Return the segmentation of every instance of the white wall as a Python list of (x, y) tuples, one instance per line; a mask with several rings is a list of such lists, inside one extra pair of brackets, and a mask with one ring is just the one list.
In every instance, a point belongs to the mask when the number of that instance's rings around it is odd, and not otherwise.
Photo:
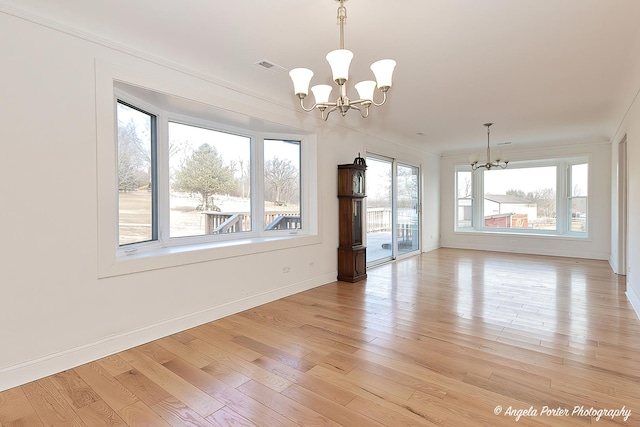
[(441, 174), (440, 178), (441, 188), (440, 208), (441, 214), (441, 246), (446, 247), (475, 249), (496, 251), (586, 258), (608, 260), (610, 249), (610, 230), (611, 214), (609, 205), (611, 197), (611, 166), (609, 161), (599, 161), (611, 158), (611, 146), (608, 142), (598, 144), (581, 144), (540, 148), (527, 148), (519, 149), (515, 146), (509, 151), (510, 159), (521, 161), (560, 157), (590, 156), (589, 181), (589, 218), (590, 230), (588, 239), (508, 234), (498, 235), (492, 234), (454, 231), (455, 221), (455, 166), (468, 163), (468, 156), (453, 155), (442, 158)]
[[(420, 163), (425, 173), (424, 248), (432, 249), (438, 247), (438, 167), (439, 159), (320, 120), (308, 114), (290, 110), (187, 74), (103, 45), (0, 12), (0, 49), (3, 67), (0, 82), (0, 122), (2, 150), (0, 173), (0, 232), (4, 249), (0, 271), (0, 390), (38, 378), (100, 357), (283, 296), (335, 280), (338, 237), (338, 204), (336, 194), (336, 165), (349, 162), (372, 147), (381, 154)], [(97, 146), (102, 130), (97, 126), (96, 66), (112, 65), (172, 81), (174, 85), (200, 91), (208, 100), (230, 101), (224, 106), (264, 120), (317, 133), (318, 155), (320, 233), (316, 243), (298, 247), (182, 265), (98, 279), (98, 228), (100, 199), (97, 175), (101, 160)], [(283, 259), (292, 271), (283, 275)]]
[(611, 178), (612, 186), (611, 213), (612, 223), (611, 256), (610, 261), (613, 269), (622, 275), (625, 271), (618, 271), (619, 257), (619, 248), (620, 240), (618, 235), (619, 225), (617, 172), (618, 168), (618, 152), (619, 144), (626, 135), (627, 139), (627, 190), (627, 249), (626, 294), (637, 314), (640, 318), (640, 224), (637, 220), (640, 216), (640, 169), (632, 166), (640, 161), (640, 100), (637, 96), (613, 139)]

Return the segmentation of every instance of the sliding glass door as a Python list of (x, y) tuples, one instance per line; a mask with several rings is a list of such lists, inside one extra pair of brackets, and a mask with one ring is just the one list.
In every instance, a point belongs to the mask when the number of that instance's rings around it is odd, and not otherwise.
[(419, 171), (418, 167), (397, 162), (393, 159), (375, 155), (369, 155), (366, 160), (367, 166), (367, 197), (366, 201), (367, 207), (366, 223), (367, 237), (367, 266), (374, 265), (394, 259), (401, 255), (419, 250), (420, 232), (420, 204)]
[(367, 248), (366, 253), (367, 265), (377, 264), (392, 259), (393, 253), (393, 222), (392, 213), (393, 209), (392, 186), (392, 161), (388, 159), (367, 156), (366, 161), (367, 165), (366, 178), (366, 212)]
[(419, 168), (414, 166), (398, 164), (396, 176), (397, 200), (396, 208), (397, 214), (396, 228), (397, 232), (395, 238), (397, 245), (399, 255), (419, 250), (419, 213), (420, 209), (419, 190)]

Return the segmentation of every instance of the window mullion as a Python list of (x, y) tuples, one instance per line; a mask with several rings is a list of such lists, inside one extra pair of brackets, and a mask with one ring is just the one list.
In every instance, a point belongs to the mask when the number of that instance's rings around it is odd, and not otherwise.
[(391, 201), (392, 233), (392, 259), (396, 259), (398, 254), (398, 227), (397, 196), (397, 161), (392, 159), (391, 168), (391, 195), (392, 193)]
[(157, 220), (159, 213), (159, 196), (160, 192), (158, 188), (159, 179), (158, 176), (158, 120), (158, 115), (151, 116), (150, 128), (151, 146), (150, 158), (151, 177), (150, 181), (152, 198), (152, 241), (159, 241), (159, 229)]
[(251, 197), (252, 211), (252, 230), (263, 236), (265, 226), (264, 221), (265, 215), (264, 198), (265, 193), (264, 154), (264, 135), (260, 134), (253, 134), (251, 142), (251, 148), (252, 152), (251, 159), (251, 188), (256, 190), (251, 193), (255, 195), (260, 195), (260, 197)]
[(157, 133), (158, 137), (157, 154), (158, 194), (158, 216), (157, 220), (159, 232), (159, 240), (163, 246), (169, 241), (170, 211), (169, 159), (168, 120), (166, 114), (159, 114), (157, 122)]
[(557, 234), (564, 235), (568, 230), (569, 216), (568, 207), (568, 203), (570, 195), (570, 189), (569, 191), (570, 181), (568, 178), (569, 165), (565, 162), (560, 162), (557, 167), (558, 174), (557, 179), (557, 187), (558, 189), (556, 197), (556, 216)]
[(476, 171), (472, 174), (473, 192), (473, 199), (472, 203), (474, 207), (473, 210), (473, 215), (474, 221), (473, 228), (480, 231), (484, 229), (484, 171), (480, 170), (481, 171)]

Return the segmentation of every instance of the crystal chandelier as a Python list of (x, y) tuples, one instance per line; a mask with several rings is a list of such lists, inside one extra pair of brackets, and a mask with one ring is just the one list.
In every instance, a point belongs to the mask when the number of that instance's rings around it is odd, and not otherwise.
[[(335, 0), (340, 2), (337, 12), (337, 18), (340, 29), (340, 48), (329, 52), (326, 57), (332, 70), (334, 82), (339, 86), (340, 94), (336, 101), (330, 102), (329, 98), (332, 90), (332, 86), (322, 84), (311, 87), (315, 100), (314, 105), (307, 109), (304, 105), (304, 98), (308, 95), (309, 85), (314, 72), (305, 68), (295, 68), (289, 73), (294, 85), (294, 93), (300, 100), (300, 104), (303, 110), (309, 112), (319, 108), (323, 120), (327, 120), (329, 114), (338, 109), (343, 117), (351, 109), (359, 110), (363, 118), (368, 117), (370, 105), (382, 106), (387, 98), (387, 92), (392, 85), (392, 76), (396, 61), (389, 59), (384, 59), (373, 63), (370, 67), (374, 74), (376, 81), (368, 80), (359, 82), (355, 86), (360, 99), (352, 101), (346, 94), (346, 83), (349, 77), (349, 68), (353, 55), (351, 51), (344, 49), (344, 27), (347, 17), (344, 5), (345, 0)], [(374, 99), (374, 94), (376, 87), (382, 92), (382, 101), (378, 103)]]
[(485, 168), (489, 170), (494, 167), (498, 167), (502, 169), (508, 168), (507, 167), (509, 160), (504, 159), (500, 159), (499, 155), (493, 163), (491, 160), (491, 154), (489, 142), (490, 136), (490, 127), (494, 123), (486, 123), (482, 124), (487, 128), (487, 154), (486, 163), (480, 165), (476, 155), (470, 158), (470, 163), (474, 171), (481, 168)]

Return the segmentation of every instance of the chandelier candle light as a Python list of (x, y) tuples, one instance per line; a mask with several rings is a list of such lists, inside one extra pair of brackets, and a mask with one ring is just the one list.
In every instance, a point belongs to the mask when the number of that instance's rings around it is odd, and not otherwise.
[[(346, 9), (344, 5), (345, 0), (337, 0), (340, 4), (337, 10), (337, 17), (340, 28), (340, 48), (329, 52), (326, 57), (332, 70), (334, 82), (339, 86), (340, 94), (336, 101), (329, 102), (332, 86), (322, 84), (311, 87), (315, 100), (315, 104), (309, 108), (304, 107), (304, 98), (308, 95), (309, 85), (314, 72), (305, 68), (295, 68), (289, 73), (294, 85), (294, 93), (300, 100), (300, 104), (303, 110), (309, 112), (317, 108), (321, 111), (322, 119), (326, 121), (330, 113), (338, 109), (343, 117), (351, 109), (359, 110), (363, 118), (368, 118), (370, 104), (378, 106), (384, 104), (387, 98), (387, 92), (392, 85), (392, 76), (396, 61), (389, 59), (384, 59), (373, 63), (370, 67), (377, 81), (368, 80), (357, 83), (355, 87), (361, 99), (355, 100), (349, 99), (346, 92), (346, 83), (349, 77), (349, 68), (353, 55), (351, 51), (344, 49), (344, 26), (346, 22)], [(382, 93), (382, 101), (378, 103), (373, 99), (376, 86)]]
[(481, 168), (485, 168), (489, 170), (494, 167), (498, 167), (504, 169), (508, 167), (509, 160), (499, 158), (501, 157), (499, 154), (494, 162), (491, 161), (491, 154), (489, 142), (490, 136), (490, 128), (494, 123), (486, 123), (482, 124), (487, 128), (487, 156), (485, 164), (479, 164), (479, 160), (478, 160), (477, 156), (470, 156), (470, 163), (474, 171)]

